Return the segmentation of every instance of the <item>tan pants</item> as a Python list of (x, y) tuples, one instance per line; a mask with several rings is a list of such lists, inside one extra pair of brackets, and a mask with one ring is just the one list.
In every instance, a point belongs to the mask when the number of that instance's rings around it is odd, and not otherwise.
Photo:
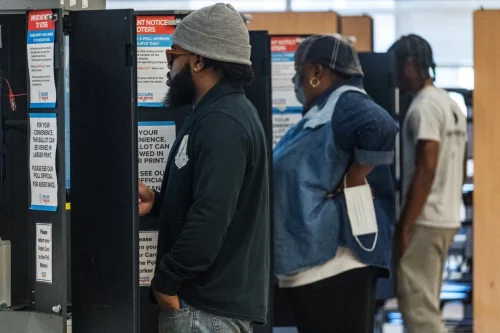
[(402, 258), (399, 265), (397, 275), (397, 290), (399, 307), (402, 314), (405, 326), (409, 333), (443, 333), (448, 332), (441, 319), (440, 302), (440, 295), (443, 279), (443, 273), (446, 256), (458, 229), (451, 229), (416, 226), (413, 231), (407, 251)]

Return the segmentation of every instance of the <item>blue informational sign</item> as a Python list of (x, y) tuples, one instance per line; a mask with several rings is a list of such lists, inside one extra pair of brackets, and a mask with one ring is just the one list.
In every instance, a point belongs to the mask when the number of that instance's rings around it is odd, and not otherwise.
[(295, 65), (294, 60), (295, 52), (300, 42), (300, 38), (291, 36), (293, 37), (274, 37), (271, 39), (272, 61), (272, 90), (273, 112), (273, 147), (278, 143), (283, 135), (293, 126), (302, 119), (302, 106), (296, 97), (294, 87), (292, 80), (295, 74)]

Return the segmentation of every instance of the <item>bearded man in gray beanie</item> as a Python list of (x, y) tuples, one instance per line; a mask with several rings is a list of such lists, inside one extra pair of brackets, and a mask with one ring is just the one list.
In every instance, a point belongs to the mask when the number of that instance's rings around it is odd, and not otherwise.
[(243, 85), (251, 83), (254, 77), (250, 59), (249, 33), (242, 18), (231, 5), (221, 3), (193, 12), (181, 21), (174, 32), (172, 49), (167, 51), (169, 91), (164, 102), (170, 107), (193, 106), (192, 112), (182, 127), (172, 148), (167, 164), (162, 189), (157, 193), (139, 183), (139, 211), (141, 215), (157, 216), (161, 223), (155, 276), (152, 282), (152, 289), (160, 308), (160, 333), (215, 332), (252, 332), (253, 323), (266, 323), (270, 262), (270, 233), (268, 149), (263, 128), (255, 108), (245, 96)]

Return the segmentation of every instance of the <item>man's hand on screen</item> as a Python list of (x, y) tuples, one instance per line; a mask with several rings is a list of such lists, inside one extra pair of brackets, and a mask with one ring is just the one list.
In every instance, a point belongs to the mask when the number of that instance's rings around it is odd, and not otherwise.
[(155, 193), (147, 186), (140, 182), (139, 183), (139, 189), (138, 193), (139, 201), (139, 214), (140, 216), (144, 216), (150, 213), (152, 209), (154, 203), (155, 197)]

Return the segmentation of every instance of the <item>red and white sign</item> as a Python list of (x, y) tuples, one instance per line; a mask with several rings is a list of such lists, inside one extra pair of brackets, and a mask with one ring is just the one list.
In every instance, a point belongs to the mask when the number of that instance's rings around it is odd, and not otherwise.
[(40, 11), (34, 11), (30, 12), (29, 17), (28, 27), (28, 31), (43, 30), (55, 30), (55, 21), (51, 19), (53, 12), (50, 10), (42, 10)]
[(56, 105), (56, 92), (54, 76), (54, 54), (55, 32), (55, 22), (52, 18), (53, 12), (50, 10), (42, 10), (29, 12), (28, 23), (27, 48), (28, 54), (28, 65), (30, 81), (30, 108), (54, 108)]
[(146, 34), (169, 35), (173, 34), (175, 27), (174, 25), (168, 25), (169, 21), (175, 20), (175, 16), (137, 16), (137, 34)]
[(271, 40), (271, 51), (274, 52), (295, 52), (297, 48), (301, 41), (301, 38), (297, 37), (272, 37)]
[(168, 72), (168, 66), (165, 51), (172, 47), (172, 35), (176, 26), (168, 24), (176, 18), (173, 16), (138, 16), (137, 21), (138, 71), (138, 105), (144, 107), (162, 107), (164, 98), (168, 90), (166, 83), (166, 76)]

